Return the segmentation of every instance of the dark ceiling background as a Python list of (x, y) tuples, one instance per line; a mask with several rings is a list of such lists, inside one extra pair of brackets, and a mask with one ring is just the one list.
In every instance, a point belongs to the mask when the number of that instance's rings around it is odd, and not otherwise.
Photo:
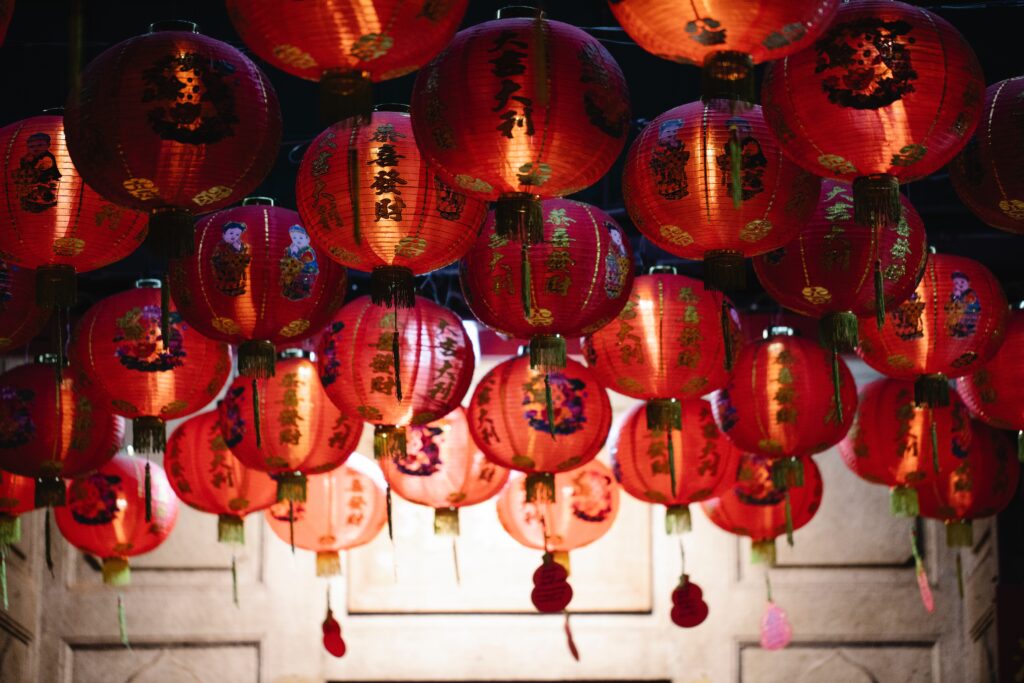
[[(145, 30), (150, 22), (166, 19), (186, 19), (198, 22), (200, 31), (248, 51), (234, 31), (221, 0), (18, 0), (6, 41), (0, 49), (0, 73), (3, 79), (0, 126), (63, 104), (69, 85), (69, 36), (76, 7), (81, 13), (84, 64), (115, 43)], [(582, 27), (601, 39), (622, 66), (630, 86), (636, 130), (649, 119), (674, 106), (698, 99), (700, 78), (696, 69), (658, 59), (638, 48), (618, 26), (603, 0), (563, 0), (537, 3), (553, 18)], [(962, 254), (981, 261), (998, 275), (1011, 299), (1024, 298), (1024, 273), (1019, 259), (1024, 238), (986, 227), (960, 204), (944, 171), (903, 188), (925, 220), (931, 243), (940, 251)], [(916, 2), (942, 15), (962, 32), (977, 52), (988, 84), (1024, 73), (1024, 60), (1019, 49), (1020, 31), (1024, 24), (1024, 1), (995, 2)], [(317, 85), (285, 74), (253, 57), (266, 71), (280, 97), (284, 119), (284, 138), (277, 164), (257, 193), (276, 197), (284, 206), (294, 206), (294, 173), (307, 143), (323, 129), (317, 117)], [(621, 160), (600, 183), (575, 197), (599, 206), (615, 216), (631, 234), (639, 269), (658, 263), (673, 263), (684, 273), (700, 276), (700, 264), (675, 258), (650, 245), (631, 224), (621, 205)], [(81, 277), (79, 310), (108, 293), (130, 287), (136, 278), (160, 274), (159, 262), (144, 249), (124, 261)], [(454, 267), (421, 279), (421, 290), (468, 316), (460, 295)], [(374, 86), (376, 102), (408, 102), (415, 75)], [(511, 3), (494, 0), (471, 0), (464, 27), (493, 18), (497, 9)], [(741, 306), (771, 311), (777, 308), (761, 291), (750, 269), (748, 291), (735, 297)], [(365, 277), (352, 271), (353, 296), (365, 286)]]

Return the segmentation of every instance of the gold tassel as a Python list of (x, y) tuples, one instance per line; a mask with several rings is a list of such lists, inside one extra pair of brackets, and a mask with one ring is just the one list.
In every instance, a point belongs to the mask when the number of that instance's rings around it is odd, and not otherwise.
[(781, 489), (798, 488), (804, 485), (804, 467), (803, 462), (799, 457), (791, 456), (774, 460), (771, 465), (771, 475), (772, 483), (775, 488)]
[(542, 205), (539, 196), (527, 193), (508, 193), (500, 196), (495, 205), (495, 233), (499, 237), (530, 245), (537, 244), (544, 241), (544, 225)]
[(565, 368), (567, 364), (567, 351), (565, 338), (556, 334), (544, 334), (531, 337), (529, 346), (530, 356), (530, 369), (540, 368), (546, 371)]
[(542, 502), (555, 502), (556, 498), (555, 483), (555, 474), (546, 472), (528, 474), (525, 483), (526, 503)]
[(970, 520), (949, 520), (945, 522), (946, 529), (947, 547), (969, 547), (973, 546), (973, 528)]
[(681, 423), (681, 404), (677, 399), (651, 399), (646, 403), (645, 410), (648, 430), (664, 430), (674, 428), (678, 430), (682, 428)]
[(765, 540), (756, 540), (752, 541), (751, 554), (751, 564), (757, 564), (774, 565), (776, 561), (776, 546), (774, 538)]
[(331, 577), (341, 575), (341, 562), (339, 553), (336, 551), (316, 552), (316, 577)]
[(163, 419), (151, 416), (133, 418), (133, 449), (139, 453), (161, 453), (165, 450), (166, 438), (166, 427)]
[(849, 311), (826, 313), (819, 321), (819, 337), (821, 345), (827, 349), (842, 352), (853, 352), (859, 344), (858, 321), (856, 315)]
[(34, 503), (36, 508), (53, 507), (57, 507), (64, 506), (66, 502), (66, 488), (64, 480), (59, 477), (41, 477), (36, 479), (35, 486)]
[(370, 275), (369, 290), (372, 303), (389, 308), (415, 308), (415, 289), (414, 274), (409, 268), (398, 266), (375, 266)]
[(756, 101), (753, 58), (751, 54), (737, 51), (723, 50), (712, 53), (706, 57), (701, 71), (701, 99), (705, 102), (718, 99), (744, 103), (752, 103)]
[(248, 340), (239, 345), (237, 358), (239, 374), (248, 377), (264, 379), (275, 377), (276, 349), (272, 342), (264, 340)]
[(125, 586), (130, 584), (130, 566), (128, 560), (122, 557), (107, 557), (102, 560), (102, 575), (104, 584), (112, 586)]
[(460, 532), (459, 512), (457, 508), (436, 508), (434, 519), (434, 534), (445, 536), (458, 536)]
[(303, 474), (299, 472), (288, 472), (276, 475), (277, 485), (277, 498), (278, 502), (286, 500), (293, 502), (306, 502), (307, 498), (307, 477)]
[(243, 517), (231, 514), (220, 514), (218, 517), (218, 542), (222, 543), (231, 544), (244, 545), (245, 541), (245, 530)]
[(691, 515), (688, 506), (684, 505), (671, 505), (666, 507), (665, 516), (665, 530), (667, 535), (678, 535), (690, 531), (692, 527)]
[(898, 224), (902, 214), (902, 207), (899, 194), (899, 182), (896, 177), (886, 174), (876, 174), (855, 178), (852, 187), (854, 210), (854, 222), (877, 230)]
[(388, 425), (376, 425), (374, 431), (374, 457), (379, 461), (382, 457), (397, 458), (404, 458), (407, 453), (407, 441), (405, 428)]

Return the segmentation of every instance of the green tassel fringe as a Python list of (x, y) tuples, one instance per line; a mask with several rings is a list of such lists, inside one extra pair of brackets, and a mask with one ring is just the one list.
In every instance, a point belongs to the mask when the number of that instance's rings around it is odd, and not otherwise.
[(751, 551), (751, 564), (775, 565), (776, 560), (776, 546), (774, 538), (767, 540), (756, 540), (752, 542)]
[(543, 502), (553, 502), (556, 500), (555, 481), (555, 475), (552, 473), (543, 472), (541, 473), (532, 473), (527, 475), (525, 483), (526, 503)]
[(688, 532), (692, 529), (692, 520), (690, 511), (688, 505), (672, 505), (665, 508), (665, 531), (667, 535), (679, 535), (683, 533)]
[(948, 377), (940, 373), (920, 375), (914, 382), (915, 402), (917, 406), (926, 406), (934, 408), (946, 407), (950, 405), (950, 394)]
[(681, 430), (681, 403), (675, 399), (653, 399), (646, 403), (645, 410), (648, 430), (655, 431), (661, 431), (673, 428), (677, 430)]
[(241, 343), (238, 347), (237, 361), (239, 374), (247, 377), (265, 379), (274, 377), (276, 361), (276, 348), (272, 342), (263, 340), (251, 340)]
[(22, 529), (20, 517), (0, 514), (0, 547), (10, 546), (19, 543), (22, 537)]
[(537, 244), (544, 241), (544, 227), (542, 206), (539, 197), (526, 193), (509, 193), (498, 198), (495, 207), (495, 232), (499, 237), (530, 245)]
[(858, 319), (852, 312), (844, 311), (825, 314), (819, 321), (819, 336), (821, 344), (824, 348), (841, 352), (853, 352), (859, 344), (858, 327)]
[(245, 532), (244, 521), (242, 517), (236, 515), (224, 514), (218, 515), (218, 542), (230, 544), (244, 545), (245, 541)]
[(445, 536), (458, 536), (460, 532), (460, 525), (458, 508), (436, 508), (434, 519), (434, 534)]
[(104, 584), (112, 586), (124, 586), (130, 584), (130, 566), (128, 560), (122, 557), (109, 557), (102, 560), (102, 574)]
[(382, 457), (399, 458), (405, 458), (407, 451), (406, 428), (387, 425), (376, 425), (374, 431), (374, 457), (379, 461)]
[(773, 486), (779, 489), (785, 489), (802, 487), (804, 484), (804, 465), (802, 460), (798, 457), (785, 457), (773, 461), (771, 465), (771, 475)]
[(565, 338), (560, 335), (536, 335), (531, 337), (529, 346), (530, 356), (530, 368), (539, 368), (547, 370), (565, 368), (567, 363), (567, 351)]
[(970, 520), (950, 520), (945, 523), (946, 529), (947, 547), (969, 547), (973, 546), (973, 527)]
[(304, 474), (295, 472), (280, 474), (276, 476), (277, 484), (277, 501), (305, 502), (307, 498), (307, 478)]
[(916, 489), (908, 486), (896, 486), (891, 489), (890, 494), (890, 511), (893, 516), (913, 518), (919, 515), (919, 498)]

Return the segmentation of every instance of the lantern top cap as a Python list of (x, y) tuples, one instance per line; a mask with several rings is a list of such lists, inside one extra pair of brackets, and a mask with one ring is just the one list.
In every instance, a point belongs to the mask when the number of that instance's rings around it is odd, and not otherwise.
[(278, 354), (278, 358), (283, 360), (286, 359), (293, 359), (300, 358), (315, 361), (316, 357), (314, 352), (299, 348), (289, 348), (283, 350)]
[(274, 206), (275, 202), (274, 198), (265, 196), (251, 196), (243, 199), (241, 203), (242, 206), (258, 205)]
[(199, 34), (198, 23), (186, 20), (161, 20), (163, 21), (154, 22), (149, 25), (148, 33), (152, 33), (168, 31), (179, 31)]
[(522, 5), (514, 5), (501, 8), (497, 11), (497, 19), (520, 18), (545, 18), (545, 12), (537, 7)]
[(763, 339), (768, 339), (780, 336), (787, 336), (789, 337), (796, 336), (796, 330), (791, 327), (778, 325), (780, 326), (771, 326), (764, 330), (762, 334)]
[(410, 105), (401, 103), (382, 103), (374, 106), (373, 109), (374, 112), (387, 112), (410, 113)]
[(669, 274), (674, 275), (678, 274), (677, 267), (670, 265), (664, 265), (660, 264), (652, 266), (648, 269), (648, 274), (652, 275), (657, 274)]
[(135, 288), (160, 288), (162, 285), (161, 280), (157, 278), (144, 278), (135, 280)]

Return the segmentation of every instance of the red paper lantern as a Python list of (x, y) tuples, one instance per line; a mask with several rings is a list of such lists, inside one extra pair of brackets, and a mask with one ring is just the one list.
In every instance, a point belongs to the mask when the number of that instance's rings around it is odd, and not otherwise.
[(981, 116), (984, 82), (981, 68), (969, 44), (949, 22), (926, 9), (890, 0), (856, 0), (842, 4), (827, 31), (810, 47), (768, 66), (761, 93), (765, 116), (786, 155), (812, 173), (853, 182), (855, 221), (872, 227), (898, 222), (901, 214), (898, 185), (926, 176), (946, 165), (967, 141)]
[(268, 509), (265, 514), (270, 528), (280, 539), (297, 547), (316, 552), (317, 576), (333, 576), (341, 573), (339, 551), (346, 550), (368, 543), (373, 540), (385, 524), (387, 517), (387, 505), (383, 488), (370, 473), (374, 466), (357, 455), (345, 465), (329, 472), (309, 477), (307, 498), (300, 502), (281, 502)]
[(375, 456), (406, 453), (406, 426), (427, 424), (443, 417), (457, 408), (468, 390), (475, 366), (475, 359), (471, 341), (460, 319), (453, 312), (422, 297), (416, 297), (414, 308), (386, 310), (373, 304), (369, 297), (361, 297), (343, 306), (321, 339), (318, 349), (318, 371), (325, 390), (332, 401), (347, 414), (357, 415), (375, 426)]
[(869, 366), (890, 377), (915, 381), (915, 396), (918, 404), (939, 407), (949, 404), (948, 379), (960, 377), (982, 366), (993, 357), (1003, 343), (1006, 323), (1009, 313), (1006, 298), (999, 283), (991, 272), (977, 261), (960, 256), (932, 254), (928, 260), (924, 274), (914, 293), (895, 309), (887, 313), (889, 324), (880, 330), (873, 324), (862, 325), (858, 354)]
[(102, 407), (133, 420), (133, 447), (140, 452), (162, 452), (165, 444), (165, 421), (194, 413), (210, 403), (219, 393), (230, 373), (231, 363), (227, 345), (207, 339), (183, 322), (175, 309), (169, 311), (169, 336), (165, 337), (161, 329), (161, 296), (159, 280), (138, 280), (136, 288), (107, 297), (90, 307), (76, 325), (72, 336), (70, 353), (77, 383)]
[(610, 469), (598, 461), (593, 460), (571, 471), (561, 472), (554, 476), (554, 485), (558, 493), (554, 499), (528, 500), (526, 474), (513, 472), (497, 500), (498, 517), (505, 530), (521, 545), (547, 552), (564, 554), (592, 543), (606, 534), (617, 516), (619, 508), (619, 488)]
[(0, 0), (0, 45), (2, 45), (14, 11), (15, 0)]
[(545, 228), (539, 199), (566, 196), (594, 184), (607, 172), (623, 148), (631, 121), (626, 81), (617, 63), (597, 39), (571, 25), (547, 19), (535, 9), (518, 7), (501, 10), (498, 20), (478, 24), (458, 33), (444, 51), (418, 74), (412, 97), (413, 125), (418, 143), (428, 161), (450, 185), (482, 199), (496, 200), (496, 230), (500, 236), (530, 243), (541, 242)]
[(427, 0), (410, 4), (401, 0), (314, 0), (295, 5), (269, 3), (258, 0), (228, 0), (227, 8), (233, 24), (244, 42), (262, 59), (295, 76), (320, 83), (322, 115), (329, 123), (353, 116), (369, 117), (372, 98), (371, 83), (397, 78), (420, 68), (442, 50), (457, 30), (468, 5), (468, 0)]
[(76, 273), (95, 270), (128, 256), (142, 241), (146, 234), (145, 215), (112, 204), (87, 186), (72, 163), (66, 147), (63, 116), (50, 114), (28, 118), (0, 129), (0, 147), (6, 151), (0, 174), (4, 194), (9, 200), (0, 205), (0, 234), (6, 258), (16, 265), (37, 270), (37, 298), (42, 306), (71, 306), (75, 303)]
[(902, 216), (898, 223), (876, 230), (853, 221), (853, 193), (849, 184), (833, 180), (825, 180), (814, 216), (787, 245), (754, 259), (754, 268), (759, 280), (770, 296), (785, 307), (802, 315), (819, 318), (822, 343), (828, 350), (853, 351), (858, 343), (858, 316), (875, 316), (879, 325), (883, 323), (885, 310), (900, 304), (910, 296), (919, 280), (927, 258), (927, 242), (923, 222), (909, 201), (901, 194)]
[(479, 504), (497, 495), (508, 479), (509, 471), (489, 461), (473, 442), (470, 434), (465, 410), (460, 406), (441, 419), (419, 426), (407, 427), (407, 451), (405, 455), (395, 453), (379, 460), (386, 481), (398, 496), (417, 504), (435, 508), (434, 532), (458, 536), (459, 530), (458, 508)]
[(772, 461), (762, 455), (746, 454), (741, 457), (734, 479), (735, 483), (730, 490), (718, 497), (701, 503), (704, 512), (714, 524), (731, 533), (750, 537), (752, 541), (752, 563), (775, 564), (775, 539), (784, 534), (791, 536), (792, 532), (806, 525), (820, 508), (823, 492), (823, 484), (819, 469), (811, 457), (806, 459), (804, 470), (804, 485), (797, 487), (778, 486), (774, 483)]
[(959, 378), (956, 385), (959, 395), (968, 406), (974, 415), (990, 426), (1002, 429), (1024, 430), (1024, 366), (1019, 351), (1024, 343), (1024, 310), (1019, 309), (1011, 312), (1006, 327), (1004, 343), (988, 362), (973, 373)]
[(467, 303), (479, 321), (504, 334), (530, 340), (531, 364), (552, 368), (565, 367), (565, 336), (580, 336), (606, 325), (623, 309), (630, 295), (633, 275), (632, 253), (628, 237), (612, 218), (596, 207), (572, 200), (550, 199), (542, 203), (544, 243), (524, 248), (499, 235), (495, 214), (490, 214), (481, 235), (461, 263), (461, 285)]
[(1020, 464), (1015, 456), (1011, 439), (1005, 434), (976, 421), (971, 421), (971, 445), (963, 452), (952, 451), (940, 454), (939, 472), (931, 484), (919, 487), (921, 516), (944, 521), (946, 528), (948, 545), (954, 547), (973, 547), (972, 520), (996, 515), (1007, 507), (1016, 495), (1020, 473)]
[(252, 191), (263, 180), (277, 158), (281, 132), (280, 108), (271, 83), (255, 64), (233, 46), (199, 34), (192, 22), (166, 22), (151, 25), (150, 32), (113, 45), (92, 61), (83, 72), (81, 88), (71, 94), (65, 116), (67, 147), (82, 179), (105, 198), (125, 207), (150, 213), (150, 229), (170, 255), (184, 255), (192, 249), (192, 215), (220, 209)]
[(734, 111), (724, 99), (705, 103), (695, 102), (676, 107), (655, 118), (641, 132), (628, 151), (623, 174), (623, 197), (628, 212), (639, 230), (660, 248), (683, 258), (705, 260), (705, 282), (714, 289), (742, 289), (745, 278), (743, 258), (768, 252), (790, 241), (812, 216), (821, 182), (784, 157), (780, 146), (764, 121), (760, 107), (753, 105), (741, 111)]
[(169, 276), (172, 296), (183, 318), (206, 337), (239, 345), (238, 364), (240, 374), (251, 377), (268, 377), (274, 373), (275, 345), (293, 345), (323, 328), (345, 298), (346, 272), (310, 243), (310, 237), (297, 212), (277, 206), (269, 198), (248, 198), (239, 206), (208, 215), (197, 223), (194, 256), (171, 261)]
[(486, 214), (486, 204), (453, 188), (438, 177), (417, 148), (410, 118), (407, 111), (374, 111), (368, 125), (352, 120), (338, 123), (320, 134), (309, 147), (299, 168), (296, 191), (300, 212), (313, 237), (331, 258), (347, 267), (371, 272), (370, 291), (375, 303), (408, 307), (413, 305), (413, 276), (425, 274), (458, 260), (471, 247)]
[[(839, 442), (849, 430), (857, 405), (857, 391), (852, 374), (837, 354), (826, 352), (816, 343), (794, 336), (789, 328), (773, 328), (767, 339), (746, 346), (740, 353), (728, 384), (714, 395), (713, 404), (717, 424), (726, 435), (740, 450), (761, 454), (779, 460), (776, 471), (777, 479), (792, 477), (791, 484), (799, 485), (801, 457), (824, 451)], [(833, 385), (832, 397), (826, 398), (830, 381)]]
[(918, 489), (933, 484), (940, 463), (948, 459), (949, 454), (966, 453), (971, 447), (972, 432), (968, 413), (963, 403), (955, 396), (950, 409), (937, 410), (916, 407), (912, 382), (890, 379), (881, 379), (870, 384), (861, 392), (854, 424), (839, 446), (839, 452), (847, 467), (867, 481), (891, 487), (891, 510), (894, 515), (914, 517), (918, 514)]
[(0, 352), (7, 353), (20, 347), (37, 335), (45, 325), (50, 315), (50, 311), (38, 305), (36, 299), (36, 277), (33, 271), (19, 267), (0, 257)]
[[(666, 427), (678, 424), (679, 400), (697, 398), (724, 386), (728, 377), (727, 369), (741, 342), (735, 311), (728, 299), (719, 293), (705, 290), (699, 281), (672, 273), (659, 272), (635, 278), (627, 304), (613, 321), (583, 339), (583, 352), (588, 366), (606, 387), (631, 397), (648, 401), (648, 418), (650, 426)], [(727, 328), (728, 339), (722, 334)]]
[(990, 226), (1018, 234), (1024, 233), (1024, 175), (1019, 171), (1024, 165), (1024, 128), (1019, 124), (1021, 101), (1024, 96), (1024, 77), (1017, 77), (994, 83), (987, 88), (981, 122), (973, 137), (949, 165), (950, 178), (960, 199), (973, 213)]
[(740, 452), (719, 430), (714, 420), (710, 403), (702, 399), (688, 399), (680, 402), (680, 420), (675, 429), (667, 433), (664, 429), (650, 427), (641, 405), (628, 412), (612, 450), (612, 467), (617, 480), (630, 495), (642, 501), (666, 506), (666, 532), (672, 534), (690, 530), (690, 516), (688, 505), (718, 495), (731, 485)]
[(235, 378), (219, 407), (223, 439), (242, 465), (272, 475), (278, 482), (277, 500), (301, 501), (306, 499), (306, 475), (328, 472), (342, 465), (354, 451), (361, 435), (361, 422), (349, 411), (340, 409), (329, 400), (317, 375), (317, 368), (308, 352), (292, 349), (281, 353), (274, 377), (259, 379)]
[[(55, 509), (55, 516), (58, 528), (67, 541), (80, 550), (101, 558), (104, 584), (125, 586), (130, 580), (128, 558), (149, 552), (159, 546), (170, 534), (178, 518), (178, 501), (171, 488), (164, 471), (158, 464), (125, 455), (117, 455), (93, 474), (69, 481), (67, 492), (67, 505)], [(147, 519), (146, 490), (151, 494), (151, 518)]]
[(754, 65), (781, 58), (808, 47), (830, 23), (839, 4), (838, 0), (790, 0), (786, 2), (774, 2), (770, 0), (739, 0), (700, 4), (670, 0), (609, 0), (609, 7), (630, 37), (645, 50), (659, 57), (680, 63), (702, 66), (702, 91), (704, 99), (722, 97), (754, 102)]
[(266, 508), (276, 501), (274, 481), (265, 473), (245, 467), (229, 450), (222, 433), (220, 412), (213, 410), (193, 416), (179, 425), (169, 437), (163, 463), (175, 494), (187, 505), (205, 513), (218, 515), (218, 541), (225, 543), (244, 543), (244, 516)]
[(21, 542), (21, 528), (20, 515), (35, 510), (35, 481), (31, 478), (17, 475), (4, 471), (0, 473), (0, 552), (6, 552), (6, 547)]
[(82, 475), (98, 468), (115, 455), (124, 436), (124, 422), (109, 407), (97, 404), (80, 388), (72, 377), (64, 376), (56, 383), (56, 356), (46, 355), (34, 362), (18, 366), (0, 375), (0, 469), (19, 475), (36, 479), (36, 506), (63, 505), (65, 486), (61, 479)]
[(471, 433), (476, 444), (493, 463), (530, 474), (527, 488), (532, 500), (539, 485), (546, 489), (549, 497), (555, 495), (558, 489), (555, 474), (579, 468), (597, 456), (608, 435), (612, 416), (610, 402), (603, 387), (591, 371), (570, 358), (565, 368), (547, 373), (530, 367), (529, 357), (521, 355), (498, 364), (480, 380), (473, 394), (467, 413)]

